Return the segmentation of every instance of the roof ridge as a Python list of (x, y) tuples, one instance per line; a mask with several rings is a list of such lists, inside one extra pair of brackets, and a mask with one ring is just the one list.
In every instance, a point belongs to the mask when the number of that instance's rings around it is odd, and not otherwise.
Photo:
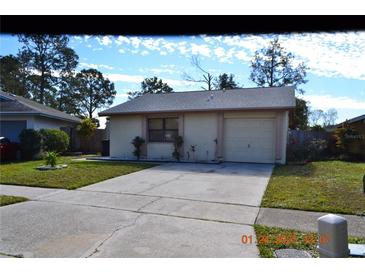
[(186, 93), (196, 93), (200, 92), (204, 93), (205, 92), (210, 92), (229, 91), (241, 90), (260, 89), (266, 89), (285, 88), (291, 88), (295, 86), (284, 86), (280, 87), (246, 87), (230, 89), (223, 89), (205, 90), (199, 90), (181, 91), (175, 91), (159, 93), (147, 93), (143, 95), (156, 95), (169, 94)]

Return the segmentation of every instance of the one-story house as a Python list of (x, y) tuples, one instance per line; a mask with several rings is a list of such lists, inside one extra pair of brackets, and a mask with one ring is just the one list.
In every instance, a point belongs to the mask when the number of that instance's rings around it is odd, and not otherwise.
[(347, 136), (347, 138), (351, 138), (352, 142), (350, 142), (349, 147), (349, 152), (353, 154), (360, 155), (365, 158), (365, 114), (361, 115), (345, 121), (334, 126), (334, 129), (346, 127), (351, 129), (356, 132), (356, 135), (350, 136), (352, 137)]
[(34, 129), (36, 130), (44, 128), (57, 129), (70, 127), (71, 128), (80, 123), (80, 119), (71, 115), (43, 105), (29, 99), (0, 91), (0, 136), (9, 138), (12, 142), (18, 142), (19, 140), (18, 136), (23, 129)]
[(136, 159), (133, 154), (134, 148), (131, 142), (134, 137), (139, 136), (147, 140), (142, 148), (142, 155), (144, 159), (155, 160), (171, 160), (174, 147), (173, 142), (176, 136), (181, 136), (183, 140), (183, 145), (181, 149), (182, 160), (186, 161), (207, 162), (222, 161), (268, 163), (285, 163), (289, 111), (295, 107), (295, 95), (293, 87), (277, 87), (273, 88), (248, 88), (228, 90), (176, 92), (159, 94), (147, 94), (121, 104), (99, 113), (99, 116), (109, 116), (110, 120), (109, 128), (110, 134), (110, 157), (121, 159)]
[(345, 121), (341, 123), (336, 125), (336, 128), (340, 128), (344, 126), (345, 124), (354, 130), (365, 136), (365, 114), (361, 115)]

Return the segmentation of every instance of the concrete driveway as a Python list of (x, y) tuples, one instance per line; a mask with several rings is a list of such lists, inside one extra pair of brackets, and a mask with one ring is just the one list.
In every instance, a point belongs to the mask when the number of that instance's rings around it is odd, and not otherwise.
[[(0, 208), (0, 253), (8, 255), (20, 255), (26, 257), (258, 257), (258, 251), (255, 245), (255, 234), (252, 226), (258, 214), (260, 202), (274, 166), (265, 164), (240, 164), (236, 163), (210, 164), (182, 164), (166, 164), (108, 180), (73, 191), (59, 190), (38, 191), (39, 189), (0, 185), (0, 193), (21, 195), (32, 194), (31, 201), (7, 206)], [(253, 244), (241, 244), (242, 235), (253, 236)]]

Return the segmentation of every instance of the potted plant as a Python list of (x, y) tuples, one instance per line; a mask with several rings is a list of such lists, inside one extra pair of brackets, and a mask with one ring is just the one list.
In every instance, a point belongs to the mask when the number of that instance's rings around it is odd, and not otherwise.
[(173, 157), (178, 161), (180, 161), (181, 157), (181, 148), (183, 144), (183, 137), (181, 136), (176, 136), (174, 140), (174, 150), (172, 154)]
[(134, 149), (133, 153), (137, 158), (137, 160), (139, 160), (141, 155), (141, 149), (142, 145), (146, 142), (145, 141), (142, 137), (138, 136), (137, 136), (132, 140), (131, 144), (132, 143), (135, 148), (135, 151)]

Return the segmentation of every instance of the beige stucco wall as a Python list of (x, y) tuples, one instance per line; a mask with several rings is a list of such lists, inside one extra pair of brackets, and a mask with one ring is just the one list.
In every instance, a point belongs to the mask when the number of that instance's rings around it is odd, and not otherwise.
[(152, 143), (147, 143), (147, 155), (149, 159), (164, 160), (169, 160), (173, 159), (172, 155), (173, 149), (173, 144), (171, 143), (166, 143), (150, 142)]
[[(216, 151), (216, 144), (215, 139), (217, 139), (218, 129), (218, 113), (192, 113), (190, 114), (185, 114), (184, 117), (184, 159), (188, 160), (187, 158), (188, 152), (190, 156), (189, 160), (202, 161), (210, 161), (215, 159)], [(194, 154), (191, 149), (191, 145), (196, 145), (196, 150)]]
[[(223, 155), (224, 121), (228, 118), (242, 118), (273, 119), (275, 126), (275, 133), (274, 142), (276, 163), (285, 163), (286, 148), (288, 125), (288, 111), (227, 111), (225, 112), (199, 113), (199, 112), (192, 113), (170, 114), (158, 114), (151, 116), (140, 115), (126, 116), (110, 116), (110, 157), (117, 157), (134, 159), (133, 152), (132, 139), (136, 136), (141, 136), (146, 139), (146, 143), (143, 154), (149, 159), (162, 160), (168, 160), (172, 159), (173, 143), (168, 143), (148, 142), (147, 125), (147, 117), (174, 117), (179, 116), (179, 135), (183, 136), (184, 142), (182, 160), (205, 161), (209, 161), (214, 160)], [(196, 149), (195, 153), (192, 152), (191, 145), (195, 145)]]
[(73, 127), (77, 124), (65, 121), (52, 119), (44, 117), (39, 117), (35, 116), (34, 119), (34, 121), (33, 128), (37, 130), (44, 128), (51, 129), (59, 129), (62, 127)]
[(133, 116), (112, 116), (110, 119), (110, 157), (117, 157), (133, 159), (136, 157), (133, 154), (134, 147), (131, 143), (135, 136), (142, 136), (142, 116), (138, 115)]
[(282, 129), (282, 134), (281, 149), (282, 155), (281, 159), (277, 161), (278, 163), (285, 164), (286, 162), (286, 152), (288, 135), (289, 119), (289, 111), (283, 111), (282, 114), (282, 126), (281, 131)]

